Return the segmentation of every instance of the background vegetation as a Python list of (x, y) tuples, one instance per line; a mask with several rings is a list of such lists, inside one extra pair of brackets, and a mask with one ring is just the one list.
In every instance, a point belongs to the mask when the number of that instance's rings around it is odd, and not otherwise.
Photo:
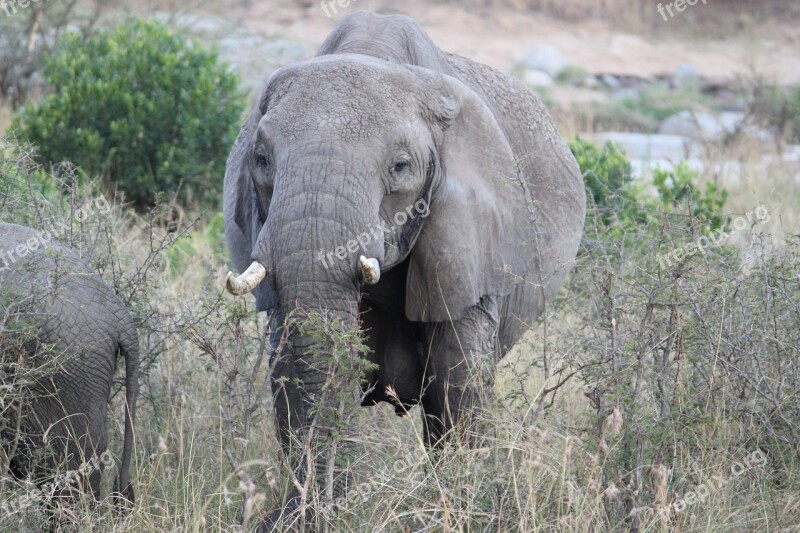
[[(652, 184), (633, 180), (631, 162), (616, 145), (597, 146), (577, 137), (570, 144), (584, 174), (589, 210), (582, 245), (567, 287), (519, 345), (499, 366), (493, 407), (485, 416), (486, 435), (474, 449), (454, 443), (434, 455), (423, 450), (418, 408), (402, 419), (387, 405), (352, 411), (359, 428), (350, 460), (351, 491), (335, 513), (322, 495), (308, 494), (320, 525), (334, 531), (777, 531), (800, 524), (800, 413), (798, 241), (778, 200), (794, 178), (789, 173), (773, 175), (765, 202), (770, 221), (753, 220), (742, 230), (731, 223), (759, 204), (744, 187), (730, 192), (685, 165), (655, 172)], [(250, 298), (234, 298), (221, 291), (228, 265), (220, 214), (197, 214), (195, 202), (212, 207), (199, 191), (219, 192), (220, 174), (210, 180), (219, 155), (191, 168), (187, 154), (178, 154), (175, 172), (114, 174), (113, 150), (76, 168), (59, 162), (73, 157), (63, 147), (75, 141), (77, 155), (110, 132), (92, 134), (61, 123), (48, 98), (81, 109), (80, 118), (94, 116), (97, 85), (79, 74), (97, 62), (128, 76), (127, 48), (143, 46), (156, 62), (184, 59), (183, 41), (158, 25), (138, 23), (94, 37), (88, 21), (84, 37), (71, 36), (64, 43), (93, 43), (89, 47), (43, 55), (57, 79), (80, 88), (62, 93), (61, 82), (48, 86), (42, 104), (18, 105), (20, 125), (41, 121), (65, 134), (39, 136), (35, 150), (16, 140), (3, 141), (0, 165), (0, 220), (44, 228), (63, 220), (71, 228), (63, 240), (91, 263), (131, 308), (139, 325), (143, 360), (134, 475), (138, 503), (129, 515), (115, 515), (110, 501), (59, 510), (63, 525), (78, 531), (239, 531), (253, 526), (261, 512), (280, 507), (293, 482), (282, 461), (272, 420), (268, 378), (271, 367), (264, 340), (270, 317), (256, 315)], [(161, 157), (175, 133), (163, 108), (196, 96), (135, 89), (109, 108), (130, 111), (135, 128), (118, 134), (155, 135), (150, 157)], [(764, 81), (745, 88), (755, 117), (784, 131), (787, 143), (797, 134), (797, 94)], [(147, 83), (182, 84), (190, 74), (198, 78), (198, 102), (213, 96), (225, 71), (203, 52), (196, 67), (154, 73)], [(339, 360), (359, 339), (316, 317), (307, 324)], [(0, 512), (0, 531), (36, 530), (46, 520), (41, 505)], [(665, 264), (657, 259), (710, 233), (724, 230), (732, 235), (723, 245)], [(231, 76), (215, 133), (191, 123), (185, 135), (221, 141), (230, 114), (239, 109)], [(71, 213), (102, 193), (114, 207), (107, 215), (77, 222)], [(659, 117), (669, 102), (657, 97), (621, 106), (638, 117)], [(18, 502), (33, 489), (31, 485), (0, 476), (0, 502)], [(120, 394), (116, 391), (109, 411), (115, 422), (111, 448), (118, 454), (122, 431)], [(163, 95), (149, 114), (128, 105), (143, 92)], [(158, 198), (152, 192), (171, 189), (181, 182), (190, 187), (185, 196)], [(126, 40), (132, 27), (148, 38), (136, 45)], [(12, 389), (0, 387), (0, 404), (8, 405)], [(349, 378), (361, 371), (360, 365), (342, 365)], [(92, 59), (103, 46), (121, 52)], [(0, 334), (7, 334), (9, 322), (0, 320)], [(173, 52), (163, 53), (155, 44), (162, 41)], [(740, 149), (734, 138), (723, 149)], [(187, 116), (206, 111), (189, 106)]]
[(117, 190), (138, 207), (152, 206), (161, 193), (176, 195), (183, 202), (220, 209), (221, 189), (216, 178), (224, 173), (225, 161), (239, 128), (239, 117), (244, 107), (243, 97), (238, 91), (238, 77), (217, 61), (216, 54), (191, 43), (161, 23), (139, 20), (87, 36), (77, 33), (68, 34), (60, 41), (55, 53), (48, 57), (44, 71), (45, 83), (54, 90), (41, 101), (20, 109), (12, 126), (24, 140), (38, 146), (37, 156), (40, 161), (53, 165), (66, 160), (77, 166), (81, 176), (101, 176), (109, 191)]

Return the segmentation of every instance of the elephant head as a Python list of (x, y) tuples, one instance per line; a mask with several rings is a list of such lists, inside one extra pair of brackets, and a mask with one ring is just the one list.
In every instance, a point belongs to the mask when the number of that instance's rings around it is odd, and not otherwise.
[(260, 311), (278, 305), (286, 311), (299, 303), (315, 308), (356, 310), (362, 284), (408, 259), (406, 313), (412, 321), (439, 321), (456, 318), (484, 294), (508, 293), (515, 277), (527, 272), (534, 246), (529, 232), (535, 230), (529, 206), (530, 200), (510, 146), (491, 111), (479, 96), (456, 78), (414, 66), (398, 65), (367, 56), (345, 55), (325, 56), (284, 68), (272, 76), (256, 111), (247, 119), (229, 159), (225, 187), (226, 232), (237, 264), (245, 273), (228, 279), (228, 289), (237, 294), (254, 291)]
[[(359, 321), (360, 303), (366, 292), (400, 301), (403, 324), (427, 324), (458, 321), (483, 300), (518, 295), (498, 307), (532, 320), (562, 284), (579, 244), (585, 210), (583, 185), (576, 164), (539, 102), (522, 86), (485, 67), (441, 54), (435, 47), (416, 55), (425, 66), (408, 64), (407, 58), (369, 54), (369, 38), (347, 39), (347, 31), (337, 30), (326, 43), (330, 53), (277, 70), (269, 79), (258, 104), (244, 124), (227, 163), (224, 202), (226, 235), (240, 276), (228, 275), (228, 289), (237, 294), (253, 291), (259, 311), (276, 308), (283, 314), (298, 308), (324, 310), (355, 327)], [(321, 365), (308, 353), (313, 340), (298, 333), (290, 334), (291, 353), (277, 371), (303, 387), (283, 387), (275, 402), (278, 424), (286, 446), (291, 428), (301, 431), (309, 425), (308, 399), (316, 396), (326, 377)], [(379, 20), (389, 41), (409, 32), (389, 32), (393, 25), (416, 25), (409, 19), (359, 15), (353, 24)], [(517, 332), (522, 328), (500, 321), (500, 330)], [(427, 38), (421, 30), (413, 32), (416, 40)], [(346, 54), (332, 49), (345, 46)]]

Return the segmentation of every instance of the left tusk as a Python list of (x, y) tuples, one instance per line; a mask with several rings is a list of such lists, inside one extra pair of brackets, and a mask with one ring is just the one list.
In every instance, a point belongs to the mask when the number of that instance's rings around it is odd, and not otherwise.
[(238, 277), (234, 276), (232, 272), (228, 272), (226, 283), (226, 287), (229, 292), (234, 295), (243, 295), (252, 291), (266, 276), (266, 269), (259, 263), (254, 261), (247, 270)]
[(363, 279), (367, 284), (372, 285), (376, 284), (379, 280), (381, 275), (380, 266), (376, 258), (369, 258), (369, 259), (362, 255), (359, 259)]

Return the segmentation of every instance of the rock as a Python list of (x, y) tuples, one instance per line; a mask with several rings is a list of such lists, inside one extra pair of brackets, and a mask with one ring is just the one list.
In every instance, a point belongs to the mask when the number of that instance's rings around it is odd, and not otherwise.
[(528, 70), (523, 75), (522, 81), (529, 86), (534, 87), (548, 87), (552, 86), (554, 82), (552, 77), (545, 72), (538, 70)]
[(672, 85), (676, 88), (684, 88), (699, 87), (701, 81), (699, 73), (693, 65), (687, 63), (683, 63), (677, 66), (672, 76)]
[(689, 158), (695, 158), (701, 155), (700, 147), (690, 138), (678, 135), (646, 134), (622, 132), (601, 132), (589, 136), (592, 140), (601, 145), (609, 141), (615, 142), (631, 159), (654, 160), (663, 160), (677, 162)]
[(162, 12), (158, 12), (153, 15), (153, 18), (173, 27), (184, 31), (193, 35), (201, 35), (209, 37), (219, 37), (237, 29), (236, 22), (218, 16), (196, 13), (189, 13), (173, 14)]
[(616, 90), (621, 88), (621, 83), (617, 77), (610, 74), (602, 74), (600, 77), (600, 81), (607, 87), (612, 90)]
[(756, 126), (751, 124), (748, 124), (743, 127), (742, 132), (745, 138), (758, 142), (763, 145), (767, 145), (771, 147), (774, 145), (776, 136), (775, 133), (765, 128)]
[(219, 57), (233, 66), (240, 75), (242, 87), (252, 95), (260, 93), (267, 78), (276, 70), (282, 66), (310, 57), (312, 52), (308, 44), (283, 38), (272, 37), (243, 29), (241, 25), (234, 20), (212, 15), (189, 13), (174, 15), (163, 13), (156, 13), (153, 17), (206, 41), (216, 43)]
[(514, 65), (515, 69), (530, 70), (537, 70), (547, 73), (550, 77), (555, 78), (568, 66), (568, 62), (560, 51), (556, 46), (549, 44), (545, 44), (536, 47), (524, 54)]
[(261, 91), (268, 77), (276, 70), (282, 66), (310, 57), (312, 52), (306, 43), (280, 38), (269, 38), (259, 34), (241, 33), (226, 37), (219, 41), (218, 46), (220, 58), (232, 64), (240, 74), (243, 88), (248, 91), (256, 93)]
[(786, 165), (796, 165), (800, 164), (800, 145), (785, 145), (782, 152), (778, 155), (770, 154), (763, 156), (762, 161), (766, 164), (773, 164), (778, 163)]
[(701, 112), (683, 111), (667, 118), (659, 128), (658, 133), (668, 135), (680, 135), (701, 141), (722, 141), (726, 135), (734, 134), (744, 121), (744, 114), (732, 112), (724, 113), (718, 117), (709, 113)]
[(600, 83), (596, 77), (592, 75), (587, 75), (583, 82), (583, 86), (586, 88), (590, 89), (594, 89), (599, 87)]

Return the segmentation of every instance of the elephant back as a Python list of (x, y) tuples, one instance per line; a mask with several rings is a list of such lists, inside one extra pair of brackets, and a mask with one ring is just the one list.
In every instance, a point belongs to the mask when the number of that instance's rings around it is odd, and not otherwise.
[[(51, 239), (47, 233), (14, 224), (0, 224), (0, 304), (35, 330), (36, 339), (26, 342), (31, 351), (33, 346), (52, 345), (61, 353), (74, 354), (78, 360), (74, 363), (77, 371), (83, 357), (102, 355), (96, 362), (101, 365), (103, 373), (113, 373), (115, 366), (115, 356), (122, 330), (131, 319), (127, 310), (108, 285), (73, 251), (62, 244)], [(64, 362), (69, 367), (73, 365), (71, 357)], [(25, 334), (31, 335), (26, 327)]]

